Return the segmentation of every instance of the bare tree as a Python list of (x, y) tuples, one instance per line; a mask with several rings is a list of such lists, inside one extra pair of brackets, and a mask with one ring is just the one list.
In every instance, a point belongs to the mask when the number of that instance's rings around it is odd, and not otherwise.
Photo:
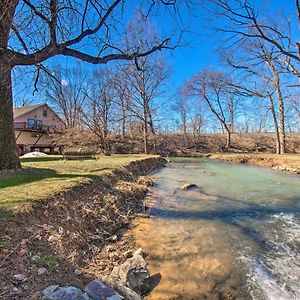
[(226, 132), (227, 139), (226, 140), (226, 148), (231, 148), (231, 129), (228, 123), (228, 100), (232, 96), (228, 89), (227, 83), (230, 79), (223, 73), (206, 69), (197, 74), (190, 79), (185, 85), (183, 89), (184, 95), (197, 97), (200, 100), (204, 101), (208, 106), (210, 110), (224, 128)]
[(226, 25), (218, 28), (225, 36), (226, 47), (237, 48), (246, 43), (254, 48), (254, 51), (258, 50), (261, 61), (267, 65), (272, 75), (272, 83), (274, 86), (279, 108), (280, 144), (280, 153), (286, 152), (285, 131), (285, 117), (284, 98), (282, 90), (281, 78), (281, 74), (285, 66), (286, 71), (300, 79), (299, 65), (300, 61), (300, 44), (295, 33), (299, 29), (294, 26), (300, 22), (299, 17), (300, 13), (299, 0), (295, 1), (294, 19), (298, 20), (290, 20), (290, 18), (282, 17), (276, 21), (272, 21), (272, 15), (277, 11), (272, 11), (262, 10), (250, 0), (208, 0), (215, 15), (226, 21)]
[(182, 97), (180, 97), (175, 103), (173, 106), (173, 110), (179, 115), (180, 121), (180, 128), (183, 134), (186, 135), (188, 128), (188, 121), (189, 115), (188, 117), (189, 108), (186, 101), (187, 100)]
[[(272, 115), (276, 137), (276, 153), (279, 154), (285, 153), (286, 149), (285, 124), (285, 103), (282, 88), (281, 79), (283, 71), (282, 63), (277, 58), (276, 52), (274, 52), (274, 46), (266, 47), (264, 41), (260, 40), (254, 41), (245, 41), (239, 49), (237, 57), (233, 58), (234, 54), (226, 57), (227, 63), (237, 71), (243, 71), (247, 74), (245, 82), (248, 82), (248, 85), (243, 84), (239, 87), (242, 89), (250, 96), (258, 97), (262, 99), (267, 99), (269, 103), (269, 109)], [(275, 93), (277, 95), (279, 122), (277, 120), (276, 108), (274, 104)]]
[(121, 124), (121, 132), (123, 140), (125, 139), (126, 135), (126, 131), (127, 121), (129, 120), (130, 114), (130, 101), (131, 97), (132, 89), (129, 83), (128, 78), (127, 76), (124, 76), (124, 70), (122, 66), (119, 66), (116, 71), (113, 78), (113, 86), (115, 90), (116, 94), (116, 102), (118, 106), (120, 111), (120, 115), (119, 120)]
[(47, 73), (43, 81), (43, 88), (45, 91), (45, 95), (48, 102), (53, 105), (61, 116), (66, 125), (70, 129), (75, 128), (79, 129), (81, 126), (81, 119), (80, 115), (82, 110), (84, 110), (84, 106), (87, 99), (87, 91), (89, 84), (89, 75), (84, 72), (80, 65), (78, 65), (74, 68), (68, 69), (63, 69), (59, 66), (54, 67), (55, 73), (50, 76)]
[(154, 114), (160, 106), (155, 105), (155, 101), (165, 93), (164, 84), (168, 77), (169, 73), (164, 62), (156, 57), (156, 60), (154, 57), (140, 58), (138, 62), (138, 66), (134, 64), (129, 65), (124, 74), (127, 78), (132, 88), (129, 110), (131, 115), (132, 116), (142, 122), (143, 127), (144, 149), (145, 154), (149, 153), (149, 144), (148, 146), (149, 133), (155, 134), (154, 120)]
[[(169, 77), (170, 71), (160, 55), (156, 54), (141, 57), (123, 67), (123, 77), (130, 86), (131, 91), (130, 96), (131, 96), (129, 109), (131, 115), (142, 123), (143, 128), (144, 150), (145, 154), (149, 153), (149, 133), (155, 134), (154, 119), (154, 115), (158, 108), (155, 104), (155, 100), (161, 97), (165, 94), (165, 84), (168, 77)], [(145, 49), (152, 40), (156, 40), (157, 35), (155, 31), (139, 13), (136, 18), (131, 22), (128, 28), (127, 44), (141, 49)]]
[(190, 114), (190, 125), (192, 132), (195, 146), (196, 145), (200, 142), (199, 141), (200, 135), (203, 133), (205, 124), (205, 111), (201, 105), (195, 105), (195, 107), (191, 109)]
[(85, 108), (81, 110), (82, 120), (87, 127), (98, 137), (99, 147), (105, 155), (110, 155), (110, 149), (108, 137), (109, 137), (110, 124), (114, 122), (113, 110), (114, 98), (115, 96), (113, 88), (113, 82), (112, 78), (108, 69), (104, 70), (98, 71), (94, 73), (94, 82), (87, 91), (86, 95), (88, 99), (88, 102)]
[[(282, 24), (273, 22), (270, 17), (272, 13), (276, 13), (275, 11), (271, 12), (268, 12), (269, 16), (264, 16), (259, 9), (255, 8), (254, 1), (248, 0), (207, 0), (207, 2), (211, 4), (213, 10), (216, 15), (228, 21), (226, 25), (218, 28), (218, 30), (230, 35), (230, 37), (227, 41), (229, 45), (235, 45), (246, 40), (262, 40), (270, 46), (274, 47), (276, 53), (281, 55), (285, 58), (289, 58), (286, 63), (293, 68), (293, 62), (300, 63), (300, 44), (297, 35), (292, 36), (292, 32), (297, 32), (297, 28), (295, 31), (290, 28), (296, 24), (300, 25), (300, 8), (298, 0), (294, 1), (295, 5), (294, 18), (298, 18), (296, 22), (292, 22), (287, 18), (280, 18)], [(299, 76), (299, 72), (295, 69), (295, 75)]]
[[(104, 64), (114, 60), (131, 60), (146, 56), (158, 50), (169, 48), (169, 37), (161, 39), (156, 36), (155, 41), (146, 48), (120, 47), (120, 39), (115, 29), (117, 25), (116, 19), (121, 15), (124, 1), (120, 0), (100, 1), (51, 0), (47, 1), (29, 0), (0, 0), (0, 141), (0, 169), (15, 169), (20, 167), (20, 163), (16, 153), (16, 144), (13, 123), (13, 102), (11, 74), (13, 69), (17, 66), (37, 66), (37, 75), (43, 68), (42, 63), (48, 59), (57, 55), (67, 56), (95, 64)], [(148, 12), (156, 4), (175, 5), (175, 1), (158, 1), (152, 1)], [(82, 50), (88, 48), (88, 53)]]

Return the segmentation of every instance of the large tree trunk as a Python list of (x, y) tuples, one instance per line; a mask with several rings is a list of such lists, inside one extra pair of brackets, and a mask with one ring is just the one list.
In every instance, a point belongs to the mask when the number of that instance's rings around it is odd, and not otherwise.
[(148, 124), (147, 120), (148, 119), (144, 120), (143, 128), (144, 134), (144, 154), (149, 154), (148, 139)]
[(285, 125), (285, 115), (284, 102), (281, 90), (280, 81), (280, 76), (275, 67), (271, 62), (267, 62), (273, 74), (274, 78), (274, 86), (276, 90), (278, 100), (279, 110), (280, 131), (280, 154), (284, 154), (286, 151), (286, 144)]
[(231, 146), (231, 133), (230, 128), (227, 127), (227, 125), (223, 126), (225, 127), (226, 133), (226, 147), (228, 150)]
[(122, 114), (123, 115), (122, 118), (122, 139), (125, 140), (126, 136), (126, 113), (124, 110)]
[(279, 111), (280, 129), (280, 154), (284, 154), (286, 151), (286, 143), (285, 124), (285, 113), (283, 99), (282, 94), (280, 88), (277, 90), (279, 106)]
[(279, 129), (278, 125), (277, 118), (274, 105), (273, 99), (271, 95), (268, 95), (270, 106), (271, 111), (273, 120), (274, 126), (276, 137), (276, 154), (280, 154), (281, 153), (280, 140), (280, 136)]
[(11, 71), (12, 73), (11, 67), (0, 61), (0, 170), (11, 169), (16, 169), (20, 168), (20, 162), (17, 153), (16, 146), (16, 142), (13, 121), (13, 107), (12, 90)]
[(152, 114), (149, 107), (147, 107), (148, 112), (149, 116), (149, 124), (151, 133), (155, 135), (155, 131), (152, 117)]
[[(13, 110), (12, 87), (12, 82), (11, 78), (12, 72), (12, 68), (7, 60), (3, 57), (0, 60), (0, 170), (11, 169), (16, 169), (20, 168), (20, 162), (16, 152), (16, 143), (13, 122)], [(9, 35), (14, 14), (18, 1), (16, 0), (0, 0), (0, 50), (7, 49), (8, 43)]]

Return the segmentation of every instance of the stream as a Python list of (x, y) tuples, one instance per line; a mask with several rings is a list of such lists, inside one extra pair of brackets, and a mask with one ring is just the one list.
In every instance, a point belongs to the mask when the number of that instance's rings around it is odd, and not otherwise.
[[(133, 232), (138, 245), (148, 254), (147, 260), (151, 274), (160, 273), (162, 277), (160, 283), (146, 299), (206, 299), (281, 300), (300, 299), (300, 176), (276, 172), (270, 169), (203, 159), (177, 159), (169, 165), (154, 174), (155, 183), (144, 202), (150, 207), (150, 218), (141, 218), (136, 221), (137, 225)], [(198, 186), (190, 190), (180, 190), (181, 185), (193, 183)]]

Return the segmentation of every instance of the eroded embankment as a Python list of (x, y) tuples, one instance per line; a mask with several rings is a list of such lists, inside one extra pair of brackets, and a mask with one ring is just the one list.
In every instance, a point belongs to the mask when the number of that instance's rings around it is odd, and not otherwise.
[(231, 162), (235, 162), (254, 165), (258, 166), (274, 168), (272, 169), (276, 170), (290, 172), (300, 174), (300, 154), (286, 154), (282, 155), (268, 154), (259, 153), (247, 154), (242, 154), (220, 153), (210, 154), (209, 158), (214, 159), (223, 160)]
[(166, 161), (161, 158), (150, 158), (145, 160), (135, 161), (97, 178), (88, 184), (80, 185), (60, 193), (48, 199), (36, 201), (30, 210), (13, 215), (2, 230), (0, 253), (0, 299), (41, 299), (41, 291), (50, 284), (56, 284), (62, 286), (71, 284), (81, 287), (89, 280), (109, 273), (113, 266), (122, 262), (126, 259), (126, 253), (132, 246), (129, 238), (121, 238), (124, 233), (137, 213), (142, 210), (143, 204), (141, 200), (147, 191), (147, 187), (151, 182), (145, 175), (149, 174), (155, 169), (163, 166)]

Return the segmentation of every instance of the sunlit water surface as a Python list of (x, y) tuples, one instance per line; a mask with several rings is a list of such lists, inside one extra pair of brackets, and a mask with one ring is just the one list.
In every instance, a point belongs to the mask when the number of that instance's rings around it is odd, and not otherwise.
[[(145, 202), (151, 207), (150, 213), (151, 218), (138, 219), (134, 232), (137, 242), (149, 255), (148, 260), (151, 273), (161, 273), (162, 280), (148, 299), (236, 299), (279, 300), (300, 299), (300, 176), (275, 172), (269, 169), (211, 161), (187, 159), (175, 162), (155, 174), (156, 182)], [(195, 183), (199, 187), (185, 192), (179, 188), (185, 183)]]

